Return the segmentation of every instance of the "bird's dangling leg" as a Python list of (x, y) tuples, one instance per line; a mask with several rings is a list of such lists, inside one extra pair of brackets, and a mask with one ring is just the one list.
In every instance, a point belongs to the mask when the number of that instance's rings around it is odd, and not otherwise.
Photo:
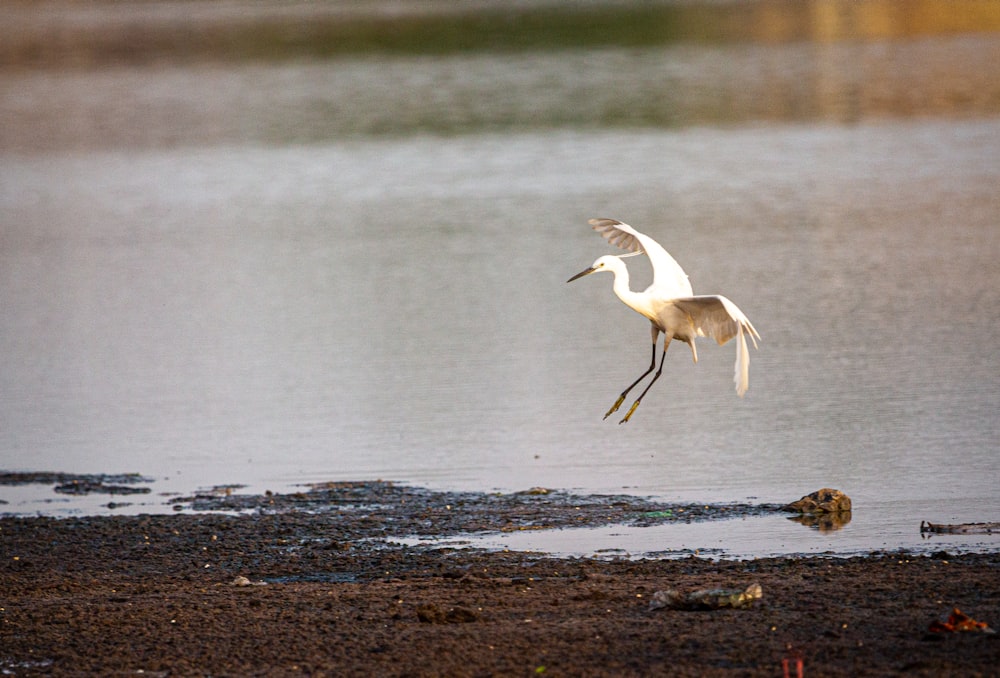
[[(649, 383), (632, 405), (623, 418), (618, 424), (626, 423), (630, 418), (639, 405), (642, 399), (661, 374), (663, 369), (667, 347), (669, 344), (669, 336), (665, 340), (659, 368)], [(654, 355), (654, 363), (655, 361), (655, 353)]]
[(603, 417), (607, 419), (610, 415), (618, 410), (630, 391), (656, 367), (656, 344), (657, 336), (654, 329), (651, 362), (649, 368), (625, 389), (620, 395), (614, 404)]

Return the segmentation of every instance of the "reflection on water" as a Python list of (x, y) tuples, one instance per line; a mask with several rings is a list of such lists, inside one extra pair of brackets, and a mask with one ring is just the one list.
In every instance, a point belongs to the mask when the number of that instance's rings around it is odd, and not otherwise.
[(430, 55), (477, 51), (497, 53), (624, 46), (630, 48), (686, 42), (705, 43), (757, 42), (762, 43), (863, 41), (1000, 30), (1000, 8), (990, 0), (755, 0), (747, 2), (618, 2), (562, 3), (552, 0), (450, 2), (443, 0), (404, 3), (391, 0), (334, 1), (306, 3), (234, 3), (205, 0), (178, 5), (169, 1), (72, 3), (56, 1), (39, 8), (31, 3), (7, 3), (0, 10), (0, 24), (5, 28), (0, 50), (0, 66), (87, 66), (121, 63), (141, 65), (166, 61), (325, 58), (371, 52)]
[[(313, 480), (385, 478), (456, 489), (555, 487), (613, 493), (627, 491), (681, 500), (786, 502), (820, 486), (840, 487), (855, 500), (852, 523), (830, 533), (793, 526), (795, 535), (892, 535), (893, 545), (917, 538), (919, 521), (974, 523), (1000, 514), (994, 488), (1000, 361), (992, 340), (999, 323), (1000, 41), (995, 34), (916, 28), (904, 35), (876, 13), (862, 22), (854, 13), (894, 3), (812, 3), (857, 27), (857, 39), (840, 40), (836, 31), (711, 41), (688, 38), (582, 48), (353, 52), (328, 59), (107, 59), (69, 66), (58, 55), (7, 66), (0, 82), (0, 352), (0, 467), (89, 473), (135, 471), (158, 478), (152, 493), (236, 482), (258, 492)], [(566, 278), (609, 250), (585, 223), (594, 216), (620, 217), (658, 238), (688, 270), (696, 292), (732, 294), (763, 335), (746, 400), (731, 394), (732, 347), (703, 346), (696, 366), (683, 353), (669, 354), (664, 375), (627, 427), (600, 420), (619, 388), (648, 361), (648, 329), (601, 283), (569, 290)], [(63, 8), (84, 23), (115, 15), (110, 4)], [(650, 277), (639, 257), (628, 261), (636, 288)], [(78, 510), (18, 499), (16, 510)], [(191, 12), (223, 11), (222, 5), (195, 3)]]
[[(721, 17), (661, 20), (684, 35), (636, 42), (575, 34), (575, 42), (556, 50), (512, 40), (507, 50), (478, 49), (434, 51), (349, 49), (334, 59), (192, 59), (199, 51), (153, 38), (179, 21), (178, 35), (195, 41), (212, 30), (188, 30), (200, 13), (224, 13), (213, 25), (238, 28), (248, 20), (226, 14), (233, 6), (194, 2), (189, 13), (169, 13), (170, 4), (144, 3), (119, 27), (130, 49), (86, 42), (113, 39), (121, 14), (106, 5), (63, 5), (63, 12), (30, 12), (30, 6), (5, 7), (9, 21), (0, 20), (8, 72), (0, 81), (0, 148), (15, 151), (253, 143), (308, 144), (368, 135), (448, 134), (554, 128), (668, 127), (756, 122), (858, 121), (915, 116), (989, 117), (1000, 112), (1000, 39), (986, 28), (1000, 28), (1000, 3), (983, 3), (915, 3), (877, 2), (802, 2), (748, 3), (617, 8), (628, 35), (638, 26), (658, 25), (641, 12), (721, 13)], [(421, 16), (421, 21), (471, 21), (491, 35), (518, 23), (482, 20), (481, 15), (442, 11)], [(700, 25), (724, 25), (744, 38), (719, 42), (697, 39)], [(158, 58), (133, 63), (130, 50), (145, 45), (168, 50)], [(37, 34), (39, 45), (14, 48), (36, 22), (49, 29)], [(390, 24), (379, 35), (391, 40), (406, 17), (379, 17)], [(336, 5), (328, 20), (351, 25), (354, 14)], [(313, 24), (293, 13), (294, 21), (306, 29)], [(260, 21), (279, 21), (262, 8)], [(48, 55), (66, 40), (62, 57)], [(36, 55), (47, 68), (30, 68)], [(604, 37), (605, 23), (595, 24)]]
[(628, 127), (680, 128), (693, 125), (823, 121), (848, 122), (928, 115), (970, 118), (1000, 113), (1000, 36), (965, 35), (900, 42), (770, 45), (686, 45), (638, 49), (609, 48), (564, 52), (530, 52), (504, 55), (476, 54), (429, 58), (368, 56), (340, 60), (269, 64), (243, 63), (228, 67), (208, 64), (179, 68), (32, 71), (12, 73), (0, 81), (0, 147), (14, 151), (255, 143), (306, 144), (373, 135), (446, 134), (546, 129)]
[(794, 516), (790, 516), (789, 520), (796, 522), (804, 526), (818, 529), (821, 532), (829, 532), (839, 530), (851, 522), (852, 514), (851, 510), (832, 513), (824, 513), (802, 514)]
[(927, 554), (944, 551), (951, 553), (975, 553), (1000, 549), (1000, 538), (995, 534), (962, 539), (949, 535), (936, 535), (931, 539), (920, 538), (910, 529), (900, 530), (898, 525), (869, 515), (862, 525), (849, 526), (843, 530), (805, 533), (796, 522), (779, 515), (732, 520), (665, 524), (643, 527), (625, 525), (540, 531), (531, 530), (440, 539), (414, 537), (394, 539), (400, 543), (438, 548), (482, 548), (502, 550), (543, 552), (562, 557), (647, 558), (685, 558), (693, 556), (709, 558), (740, 559), (769, 557), (791, 554), (854, 556), (905, 549), (908, 553)]

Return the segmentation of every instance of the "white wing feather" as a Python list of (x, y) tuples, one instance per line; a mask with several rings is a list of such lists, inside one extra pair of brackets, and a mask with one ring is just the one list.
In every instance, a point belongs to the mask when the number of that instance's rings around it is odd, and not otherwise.
[(748, 389), (750, 356), (746, 339), (748, 335), (755, 348), (760, 337), (746, 315), (729, 299), (720, 295), (705, 295), (671, 300), (671, 303), (686, 312), (691, 319), (697, 336), (713, 338), (721, 346), (734, 337), (738, 337), (734, 379), (737, 394), (742, 397)]
[(670, 254), (652, 238), (619, 221), (605, 218), (596, 218), (588, 221), (596, 231), (610, 243), (620, 248), (633, 253), (645, 252), (649, 258), (653, 269), (653, 283), (648, 291), (654, 291), (665, 298), (691, 296), (693, 293), (688, 277), (682, 268)]

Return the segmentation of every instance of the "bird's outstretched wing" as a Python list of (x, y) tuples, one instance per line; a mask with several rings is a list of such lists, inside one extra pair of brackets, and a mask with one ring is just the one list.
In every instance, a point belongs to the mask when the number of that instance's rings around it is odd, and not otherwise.
[(613, 219), (603, 218), (596, 218), (588, 221), (596, 231), (610, 243), (622, 249), (635, 253), (644, 252), (650, 260), (653, 270), (653, 283), (651, 287), (656, 289), (659, 294), (667, 298), (689, 296), (693, 294), (688, 277), (682, 268), (670, 254), (652, 238), (637, 231), (627, 224)]
[(715, 339), (720, 346), (734, 337), (738, 337), (734, 379), (737, 394), (742, 397), (748, 388), (750, 358), (746, 339), (748, 335), (755, 349), (760, 337), (746, 315), (729, 299), (720, 295), (706, 295), (671, 300), (671, 303), (688, 314), (698, 335)]
[(679, 298), (671, 300), (673, 304), (685, 311), (690, 317), (699, 336), (712, 338), (720, 345), (725, 344), (739, 333), (741, 327), (750, 337), (756, 349), (756, 341), (760, 336), (744, 313), (729, 299), (720, 295), (702, 295), (685, 298)]

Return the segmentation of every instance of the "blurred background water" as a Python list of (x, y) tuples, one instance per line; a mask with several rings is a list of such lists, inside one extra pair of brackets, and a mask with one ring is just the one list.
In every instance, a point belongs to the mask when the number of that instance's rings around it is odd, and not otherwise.
[[(917, 546), (919, 521), (999, 520), (1000, 361), (994, 338), (1000, 324), (1000, 6), (994, 2), (783, 1), (679, 3), (432, 2), (24, 2), (0, 10), (0, 469), (140, 473), (155, 479), (154, 494), (110, 510), (107, 497), (56, 499), (49, 487), (0, 487), (4, 512), (60, 514), (169, 511), (162, 494), (232, 483), (278, 491), (311, 481), (381, 478), (438, 488), (511, 491), (540, 486), (704, 502), (789, 501), (822, 486), (840, 487), (855, 500), (854, 519), (840, 531), (779, 538), (798, 551)], [(732, 393), (733, 346), (701, 345), (696, 366), (684, 346), (671, 349), (663, 377), (625, 427), (600, 417), (648, 361), (648, 324), (614, 298), (608, 278), (563, 282), (610, 249), (586, 224), (595, 215), (621, 219), (658, 239), (686, 269), (697, 293), (723, 293), (740, 305), (763, 335), (744, 400)], [(765, 539), (772, 528), (739, 524), (721, 539)], [(633, 289), (649, 282), (648, 262), (633, 258)]]

